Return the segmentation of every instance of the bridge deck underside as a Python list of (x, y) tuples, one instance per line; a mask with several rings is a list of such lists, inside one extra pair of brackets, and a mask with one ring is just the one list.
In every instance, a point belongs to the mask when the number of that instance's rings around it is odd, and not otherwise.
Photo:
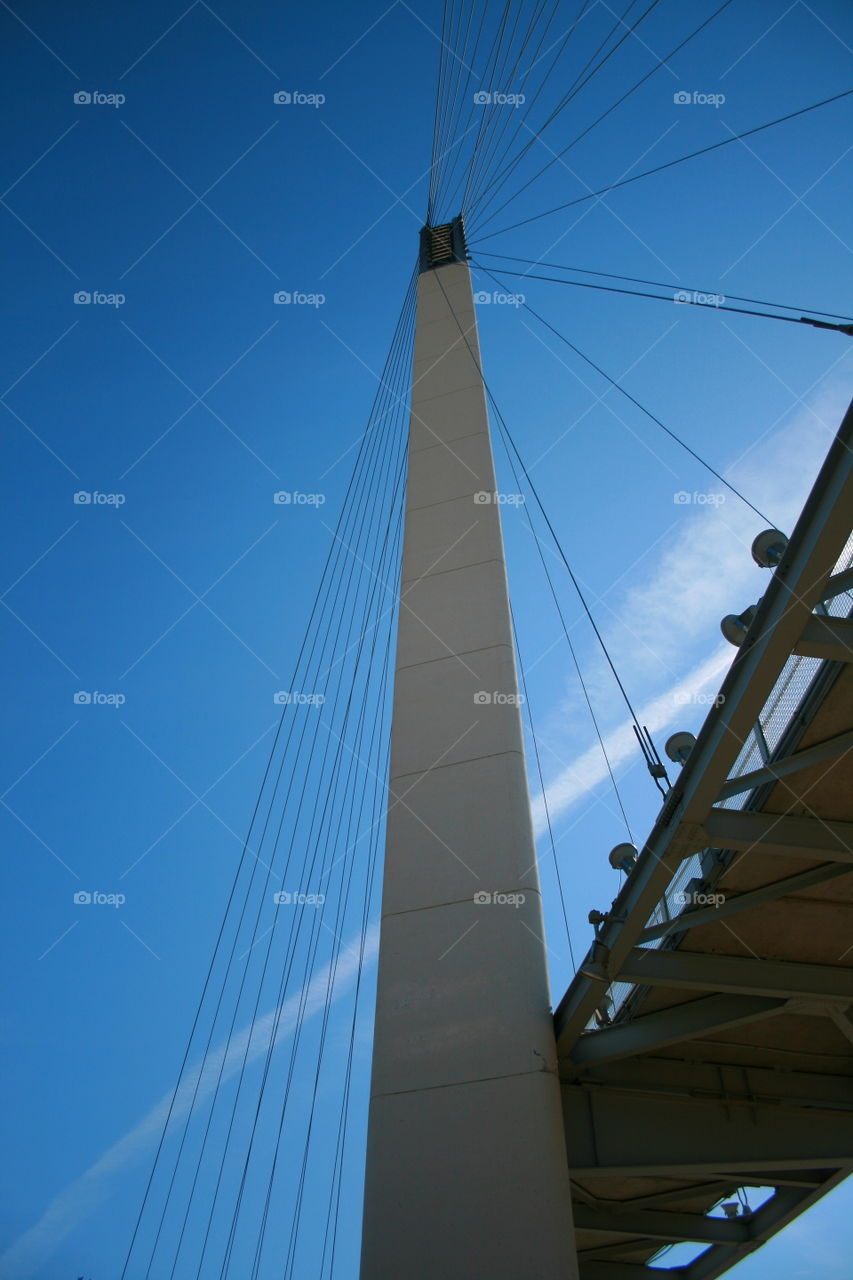
[[(795, 562), (798, 542), (812, 548), (767, 592), (754, 626), (769, 639), (753, 675), (742, 653), (723, 685), (727, 701), (713, 709), (677, 787), (556, 1014), (562, 1088), (581, 1280), (624, 1280), (665, 1274), (696, 1280), (721, 1275), (853, 1171), (853, 654), (844, 644), (802, 670), (796, 687), (798, 640), (824, 599), (840, 622), (850, 617), (850, 594), (827, 598), (827, 581), (847, 568), (850, 506), (821, 553), (816, 551), (816, 530), (840, 517), (837, 493), (829, 508), (806, 510), (788, 549)], [(786, 680), (796, 689), (775, 742), (756, 761), (746, 740)], [(808, 607), (787, 633), (772, 611), (789, 618), (795, 600)], [(696, 1247), (668, 1256), (667, 1246), (688, 1243)]]
[[(699, 901), (721, 898), (732, 914), (666, 936), (660, 950), (677, 958), (671, 983), (664, 968), (643, 982), (643, 956), (628, 971), (638, 980), (612, 1025), (585, 1034), (562, 1064), (564, 1103), (573, 1177), (578, 1251), (584, 1278), (613, 1280), (661, 1269), (646, 1266), (667, 1245), (691, 1240), (705, 1255), (689, 1276), (717, 1276), (841, 1180), (853, 1167), (853, 1035), (849, 984), (853, 971), (853, 863), (765, 853), (759, 848), (720, 852), (716, 876), (694, 892)], [(776, 783), (759, 812), (853, 822), (853, 756), (818, 763)], [(835, 679), (798, 743), (799, 750), (849, 731), (853, 704), (853, 666), (828, 675)], [(707, 1217), (714, 1206), (751, 1187), (775, 1192), (751, 1218)], [(737, 898), (792, 881), (792, 890), (736, 911)], [(706, 957), (727, 957), (747, 966), (704, 976)], [(811, 983), (800, 984), (801, 966), (815, 967)], [(822, 874), (816, 884), (803, 883), (807, 873)], [(788, 982), (782, 966), (798, 966)]]

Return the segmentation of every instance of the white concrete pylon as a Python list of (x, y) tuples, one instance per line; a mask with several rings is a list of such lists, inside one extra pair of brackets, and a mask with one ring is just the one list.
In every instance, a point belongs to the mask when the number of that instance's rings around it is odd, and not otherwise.
[(361, 1280), (570, 1280), (577, 1276), (568, 1169), (546, 969), (541, 902), (530, 813), (502, 540), (469, 268), (459, 261), (422, 271), (419, 279), (409, 451), (409, 470), (393, 718), (387, 837), (368, 1144)]

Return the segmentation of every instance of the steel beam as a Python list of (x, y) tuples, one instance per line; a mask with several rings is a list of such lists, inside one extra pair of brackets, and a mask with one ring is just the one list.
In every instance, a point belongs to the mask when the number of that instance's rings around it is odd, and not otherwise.
[(836, 597), (841, 594), (853, 591), (853, 567), (841, 571), (831, 577), (827, 583), (822, 595), (822, 602)]
[(755, 851), (764, 854), (825, 860), (832, 859), (841, 863), (853, 863), (853, 823), (806, 817), (723, 809), (714, 807), (703, 821), (707, 845), (733, 850)]
[(567, 1135), (572, 1137), (572, 1177), (588, 1186), (605, 1179), (658, 1178), (681, 1180), (775, 1185), (780, 1174), (804, 1170), (809, 1178), (816, 1167), (832, 1172), (853, 1167), (853, 1114), (838, 1107), (788, 1107), (760, 1097), (735, 1107), (729, 1099), (627, 1093), (617, 1089), (567, 1083), (562, 1090)]
[(786, 1000), (746, 996), (716, 995), (636, 1018), (628, 1022), (585, 1034), (574, 1047), (569, 1061), (575, 1066), (588, 1066), (652, 1051), (668, 1045), (706, 1035), (783, 1012), (786, 1005)]
[(653, 1107), (663, 1101), (699, 1101), (709, 1104), (717, 1103), (728, 1109), (768, 1108), (778, 1116), (789, 1111), (835, 1110), (842, 1118), (853, 1110), (853, 1084), (849, 1077), (824, 1073), (741, 1066), (693, 1060), (692, 1055), (700, 1051), (702, 1046), (697, 1045), (690, 1048), (691, 1059), (648, 1055), (585, 1065), (567, 1074), (564, 1090), (587, 1087), (594, 1098), (600, 1089), (608, 1097), (620, 1093), (633, 1098), (637, 1106), (644, 1106), (647, 1098)]
[(591, 1247), (585, 1247), (578, 1250), (578, 1257), (582, 1275), (585, 1262), (593, 1260), (612, 1260), (619, 1261), (627, 1255), (636, 1255), (644, 1252), (651, 1255), (659, 1251), (661, 1246), (659, 1241), (653, 1238), (645, 1239), (641, 1237), (635, 1237), (631, 1239), (611, 1237), (610, 1242)]
[(833, 1001), (853, 1003), (853, 968), (747, 958), (673, 950), (669, 951), (634, 948), (620, 967), (617, 980), (636, 984), (766, 997), (783, 1000), (790, 998)]
[(638, 940), (641, 945), (666, 935), (685, 931), (697, 926), (715, 922), (721, 919), (765, 904), (793, 894), (853, 871), (853, 866), (831, 863), (810, 870), (731, 897), (723, 896), (725, 900), (718, 905), (688, 911), (667, 921), (644, 930)]
[(654, 1280), (655, 1275), (661, 1280), (683, 1280), (687, 1273), (683, 1268), (656, 1268), (633, 1263), (589, 1260), (581, 1263), (580, 1280)]
[[(787, 1109), (759, 1098), (745, 1110), (721, 1099), (708, 1100), (700, 1097), (634, 1096), (613, 1090), (566, 1084), (563, 1091), (567, 1130), (573, 1135), (573, 1177), (592, 1186), (600, 1179), (650, 1178), (684, 1179), (686, 1183), (713, 1180), (733, 1185), (794, 1186), (813, 1190), (816, 1165), (825, 1172), (818, 1188), (839, 1171), (853, 1168), (853, 1115), (837, 1109)], [(785, 1184), (786, 1175), (794, 1181)]]
[(795, 654), (827, 660), (843, 662), (853, 662), (853, 621), (846, 619), (814, 615), (807, 623), (793, 650)]
[(578, 1206), (575, 1210), (576, 1229), (606, 1232), (628, 1236), (641, 1236), (673, 1243), (686, 1240), (701, 1243), (743, 1243), (749, 1239), (749, 1229), (742, 1221), (708, 1217), (700, 1214), (669, 1211), (661, 1212), (650, 1210), (623, 1210), (617, 1201), (606, 1210)]
[(752, 790), (765, 783), (772, 782), (814, 764), (833, 757), (853, 747), (853, 729), (821, 743), (817, 743), (790, 756), (773, 762), (760, 769), (754, 770), (729, 779), (721, 789), (717, 801)]
[[(577, 1176), (589, 1182), (643, 1178), (682, 1180), (686, 1183), (698, 1177), (730, 1180), (736, 1186), (770, 1187), (778, 1185), (800, 1186), (795, 1180), (785, 1183), (769, 1171), (775, 1167), (772, 1159), (768, 1158), (766, 1174), (747, 1159), (728, 1156), (704, 1160), (685, 1151), (683, 1160), (667, 1159), (638, 1159), (630, 1163), (622, 1160), (607, 1164), (577, 1164)], [(824, 1161), (829, 1179), (837, 1177), (840, 1181), (853, 1174), (853, 1165), (837, 1142), (831, 1146), (826, 1143), (828, 1153), (819, 1157)], [(809, 1170), (808, 1155), (798, 1158), (791, 1156), (779, 1157), (786, 1165), (787, 1170), (794, 1173), (801, 1168)], [(816, 1143), (802, 1144), (802, 1148), (811, 1150), (813, 1159)], [(654, 1135), (648, 1135), (648, 1143), (654, 1143)], [(713, 1157), (713, 1151), (708, 1151), (709, 1157)]]
[(801, 1169), (796, 1172), (775, 1170), (766, 1170), (760, 1174), (744, 1172), (737, 1176), (738, 1185), (745, 1187), (764, 1187), (771, 1186), (776, 1188), (787, 1187), (807, 1189), (810, 1193), (826, 1188), (836, 1174), (836, 1170), (811, 1170)]
[(637, 1197), (633, 1197), (629, 1200), (619, 1202), (632, 1209), (639, 1209), (647, 1207), (658, 1207), (663, 1204), (686, 1200), (696, 1197), (704, 1196), (710, 1202), (715, 1202), (728, 1195), (733, 1182), (712, 1181), (690, 1185)]
[(830, 1012), (830, 1016), (837, 1027), (848, 1040), (853, 1044), (853, 1010), (849, 1009), (843, 1010), (835, 1009)]

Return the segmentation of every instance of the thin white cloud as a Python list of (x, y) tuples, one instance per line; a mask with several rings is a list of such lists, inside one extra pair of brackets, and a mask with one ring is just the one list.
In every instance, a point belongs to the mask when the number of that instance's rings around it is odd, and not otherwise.
[[(695, 705), (718, 685), (734, 654), (729, 644), (719, 645), (719, 622), (726, 613), (736, 613), (758, 600), (768, 581), (766, 572), (755, 567), (750, 554), (751, 541), (763, 525), (758, 517), (730, 493), (724, 501), (672, 505), (675, 513), (689, 512), (647, 571), (638, 573), (619, 600), (611, 603), (617, 616), (602, 626), (606, 642), (628, 691), (661, 689), (637, 708), (640, 721), (656, 734), (676, 725), (687, 704)], [(813, 401), (727, 469), (726, 477), (785, 531), (790, 534), (849, 400), (849, 386), (834, 381), (822, 388)], [(578, 752), (576, 739), (567, 747), (565, 725), (576, 725), (585, 712), (571, 691), (547, 727), (558, 749), (569, 763), (545, 788), (552, 821), (564, 814), (589, 791), (609, 776), (598, 743)], [(605, 719), (621, 708), (609, 669), (596, 657), (587, 675), (593, 704)], [(639, 751), (628, 720), (605, 734), (605, 745), (615, 772)], [(547, 824), (541, 793), (533, 801), (534, 825), (539, 834)], [(705, 493), (725, 494), (724, 487), (715, 482)]]
[[(687, 493), (690, 503), (672, 505), (674, 515), (690, 514), (680, 520), (651, 571), (631, 584), (618, 608), (619, 620), (608, 628), (608, 639), (617, 657), (623, 657), (638, 674), (670, 680), (672, 669), (682, 671), (696, 643), (718, 634), (718, 622), (725, 613), (740, 611), (763, 591), (768, 577), (752, 563), (750, 549), (753, 538), (766, 525), (758, 516), (716, 481), (705, 490)], [(725, 477), (785, 532), (790, 533), (827, 450), (831, 435), (823, 422), (839, 422), (845, 402), (840, 390), (821, 398), (821, 411), (802, 411), (787, 426), (773, 433), (746, 457), (728, 468)]]
[[(677, 684), (638, 709), (639, 720), (654, 734), (659, 733), (675, 724), (687, 705), (700, 703), (701, 699), (714, 697), (710, 691), (716, 689), (735, 654), (730, 646), (725, 645), (700, 664)], [(563, 770), (545, 789), (550, 815), (553, 822), (609, 776), (600, 746), (596, 745), (585, 751)], [(626, 721), (604, 737), (604, 744), (614, 772), (639, 750), (630, 721)], [(547, 829), (547, 820), (542, 793), (532, 801), (534, 828), (537, 836)]]
[[(165, 1122), (172, 1096), (170, 1091), (138, 1123), (52, 1201), (36, 1224), (19, 1237), (0, 1257), (1, 1280), (28, 1280), (39, 1272), (63, 1240), (106, 1199), (117, 1173), (156, 1145)], [(249, 1063), (266, 1053), (279, 1010), (274, 1009), (234, 1035), (229, 1046), (224, 1041), (191, 1070), (176, 1096), (171, 1122), (184, 1118), (191, 1105), (195, 1082), (199, 1080), (198, 1101), (213, 1092), (221, 1065), (224, 1080), (240, 1069), (247, 1046)], [(280, 1006), (280, 1020), (274, 1036), (276, 1045), (293, 1030), (304, 1001), (303, 1018), (309, 1018), (324, 1009), (332, 966), (331, 960), (308, 984), (306, 989), (293, 995)], [(358, 937), (342, 946), (334, 982), (333, 1001), (339, 999), (354, 982), (359, 966)], [(378, 953), (378, 926), (367, 931), (364, 949), (364, 963), (371, 961)]]

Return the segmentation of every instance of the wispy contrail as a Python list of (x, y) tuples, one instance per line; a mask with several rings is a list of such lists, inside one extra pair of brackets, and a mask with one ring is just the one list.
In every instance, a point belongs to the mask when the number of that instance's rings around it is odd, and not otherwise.
[[(675, 722), (686, 706), (720, 683), (723, 674), (733, 660), (734, 650), (727, 644), (700, 664), (674, 687), (657, 696), (638, 710), (640, 723), (648, 727), (652, 733), (658, 733)], [(545, 789), (551, 820), (555, 820), (609, 775), (600, 746), (596, 744), (588, 749), (564, 769)], [(604, 737), (604, 743), (613, 770), (639, 751), (630, 720), (625, 722)], [(542, 794), (532, 801), (534, 826), (537, 837), (548, 827)]]
[[(679, 724), (687, 708), (706, 703), (735, 655), (730, 644), (718, 645), (709, 654), (707, 640), (719, 638), (719, 618), (756, 601), (765, 587), (768, 576), (754, 565), (748, 549), (761, 521), (718, 486), (719, 495), (684, 493), (684, 499), (704, 498), (691, 506), (693, 518), (681, 524), (642, 574), (638, 571), (605, 628), (606, 640), (629, 689), (659, 685), (662, 674), (668, 685), (638, 708), (639, 721), (656, 734)], [(727, 474), (790, 532), (831, 438), (832, 424), (843, 414), (847, 392), (841, 385), (832, 384), (786, 425), (768, 435), (760, 448), (727, 469)], [(567, 764), (544, 788), (553, 822), (609, 776), (599, 744), (579, 752), (562, 750)], [(630, 722), (626, 720), (604, 735), (604, 743), (614, 771), (639, 753)], [(612, 678), (597, 654), (590, 684), (598, 710), (616, 705)], [(566, 722), (585, 724), (585, 711), (559, 707), (559, 741), (566, 742)], [(541, 793), (532, 801), (536, 835), (548, 827)], [(684, 662), (692, 657), (693, 667), (683, 675)], [(766, 454), (772, 454), (773, 466), (767, 467)]]
[[(100, 1205), (109, 1193), (117, 1173), (157, 1143), (168, 1113), (172, 1097), (171, 1090), (148, 1112), (136, 1126), (114, 1144), (92, 1166), (54, 1198), (36, 1224), (26, 1231), (0, 1257), (1, 1280), (32, 1280), (66, 1236)], [(189, 1077), (176, 1094), (171, 1120), (186, 1116), (198, 1078), (198, 1100), (213, 1092), (221, 1065), (224, 1080), (240, 1069), (248, 1046), (247, 1063), (266, 1053), (279, 1010), (275, 1009), (240, 1030), (230, 1041), (221, 1043), (188, 1073)], [(308, 984), (306, 989), (293, 995), (280, 1006), (281, 1015), (275, 1035), (276, 1044), (294, 1029), (304, 999), (303, 1018), (311, 1017), (324, 1008), (333, 961), (329, 962)], [(337, 1000), (350, 987), (358, 971), (360, 938), (356, 937), (342, 946), (335, 977), (332, 999)], [(364, 962), (374, 958), (378, 950), (378, 925), (367, 931), (364, 949)]]

